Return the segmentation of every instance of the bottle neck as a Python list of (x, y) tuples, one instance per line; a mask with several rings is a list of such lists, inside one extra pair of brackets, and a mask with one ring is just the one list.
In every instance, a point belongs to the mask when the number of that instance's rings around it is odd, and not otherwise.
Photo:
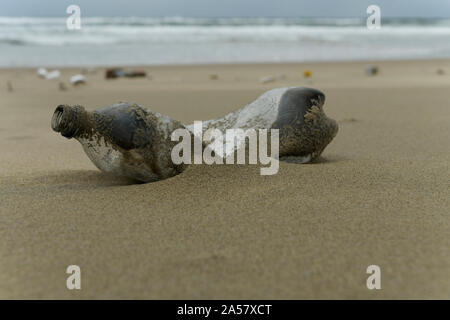
[(56, 109), (52, 118), (51, 124), (52, 128), (55, 132), (59, 132), (63, 136), (69, 139), (77, 137), (89, 129), (88, 112), (81, 106), (75, 106), (59, 105)]

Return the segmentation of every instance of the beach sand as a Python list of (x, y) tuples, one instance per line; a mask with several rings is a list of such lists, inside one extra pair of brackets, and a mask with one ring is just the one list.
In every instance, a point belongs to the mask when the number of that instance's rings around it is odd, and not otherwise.
[[(0, 298), (67, 299), (103, 298), (200, 299), (383, 299), (450, 298), (449, 210), (450, 116), (450, 60), (375, 62), (381, 69), (378, 75), (369, 78), (364, 72), (365, 62), (144, 67), (153, 78), (104, 80), (104, 68), (87, 75), (87, 85), (73, 88), (67, 79), (82, 69), (63, 69), (61, 80), (66, 82), (67, 91), (59, 91), (58, 80), (39, 80), (34, 69), (2, 69), (0, 75)], [(65, 139), (50, 129), (50, 118), (58, 104), (80, 104), (91, 110), (121, 101), (133, 101), (186, 123), (221, 116), (244, 105), (271, 88), (297, 85), (318, 88), (326, 94), (325, 112), (340, 123), (340, 131), (316, 164), (281, 163), (278, 175), (260, 176), (259, 166), (231, 165), (194, 165), (176, 177), (150, 184), (134, 184), (128, 180), (109, 176), (95, 169), (77, 141)], [(81, 267), (81, 290), (68, 290), (66, 269), (70, 264)], [(381, 290), (367, 290), (368, 265), (378, 265), (381, 269)], [(260, 85), (259, 78), (272, 75), (278, 78), (275, 82)], [(305, 68), (313, 71), (310, 79), (302, 78)], [(446, 72), (442, 75), (436, 74), (439, 67)], [(8, 91), (8, 80), (14, 90)], [(214, 73), (219, 79), (209, 79)]]

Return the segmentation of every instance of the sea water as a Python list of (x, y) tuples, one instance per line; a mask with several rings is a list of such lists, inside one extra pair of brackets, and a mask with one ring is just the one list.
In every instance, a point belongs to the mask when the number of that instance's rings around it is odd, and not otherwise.
[(66, 17), (54, 18), (0, 17), (0, 67), (81, 66), (187, 64), (321, 61), (387, 59), (450, 58), (450, 19), (381, 19), (381, 30), (368, 30), (365, 18), (345, 19), (299, 18), (192, 18), (170, 17), (162, 18), (120, 17), (82, 17), (80, 30), (67, 30)]

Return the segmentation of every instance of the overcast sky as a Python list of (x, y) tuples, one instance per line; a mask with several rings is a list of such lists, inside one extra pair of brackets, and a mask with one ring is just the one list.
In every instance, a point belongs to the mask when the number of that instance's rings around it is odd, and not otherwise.
[(382, 17), (450, 17), (450, 0), (0, 0), (0, 16), (67, 16), (66, 11), (67, 6), (71, 4), (80, 5), (82, 16), (177, 16), (200, 17), (365, 17), (367, 5), (376, 4), (380, 6)]

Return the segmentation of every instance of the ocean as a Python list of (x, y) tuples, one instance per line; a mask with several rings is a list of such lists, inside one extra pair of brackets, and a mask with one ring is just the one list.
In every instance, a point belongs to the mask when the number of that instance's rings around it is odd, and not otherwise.
[(368, 30), (365, 19), (293, 18), (194, 18), (169, 17), (165, 18), (112, 17), (81, 17), (81, 30), (67, 30), (65, 18), (0, 17), (0, 67), (83, 66), (144, 65), (272, 62), (332, 61), (349, 60), (436, 58), (450, 58), (450, 19), (381, 19), (381, 30)]

